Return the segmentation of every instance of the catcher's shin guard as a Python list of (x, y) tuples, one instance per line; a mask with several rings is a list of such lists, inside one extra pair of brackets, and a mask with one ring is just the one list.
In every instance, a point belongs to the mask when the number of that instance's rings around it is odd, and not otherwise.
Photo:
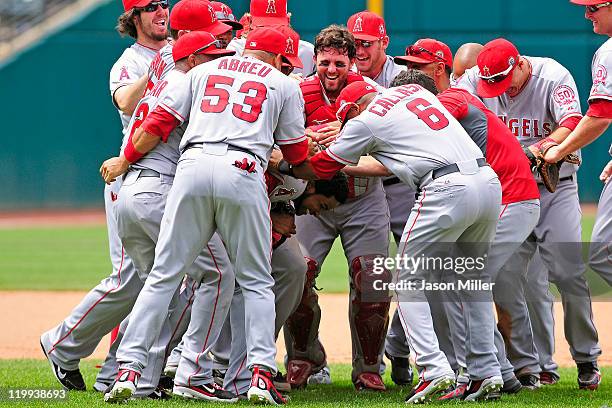
[(326, 354), (318, 338), (318, 333), (321, 315), (321, 310), (318, 303), (318, 295), (315, 289), (315, 280), (319, 271), (317, 263), (313, 259), (308, 259), (308, 269), (301, 301), (295, 311), (287, 320), (284, 327), (284, 332), (287, 354), (287, 380), (293, 389), (305, 387), (309, 376), (326, 365)]
[(386, 269), (381, 273), (376, 273), (374, 269), (374, 259), (382, 255), (369, 255), (356, 258), (351, 262), (350, 301), (349, 314), (353, 351), (353, 363), (352, 380), (357, 388), (363, 388), (382, 389), (371, 386), (368, 381), (363, 385), (362, 374), (369, 373), (378, 376), (384, 348), (384, 340), (386, 335), (389, 318), (390, 297), (387, 291), (377, 291), (374, 287), (381, 287), (373, 282), (380, 280), (387, 283), (391, 281), (391, 275)]

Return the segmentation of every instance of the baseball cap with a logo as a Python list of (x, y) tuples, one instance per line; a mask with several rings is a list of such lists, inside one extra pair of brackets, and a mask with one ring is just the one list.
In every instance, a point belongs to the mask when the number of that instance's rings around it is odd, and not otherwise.
[(364, 96), (371, 93), (377, 93), (376, 88), (364, 81), (356, 81), (343, 88), (336, 101), (337, 112), (336, 117), (340, 122), (344, 123), (348, 113), (352, 107), (358, 107), (356, 102)]
[(516, 47), (506, 39), (498, 38), (484, 45), (477, 58), (477, 62), (479, 70), (479, 80), (477, 86), (477, 94), (484, 98), (491, 98), (496, 97), (504, 93), (511, 85), (514, 70), (518, 64), (519, 60), (519, 53)]
[(214, 10), (218, 20), (223, 23), (231, 26), (234, 30), (238, 30), (243, 29), (243, 25), (239, 22), (236, 19), (231, 8), (225, 4), (221, 2), (217, 1), (210, 1), (211, 4)]
[(213, 8), (210, 2), (205, 0), (181, 0), (173, 7), (170, 16), (170, 27), (175, 30), (182, 30), (195, 31), (200, 30), (209, 32), (215, 36), (223, 34), (232, 29), (232, 27), (219, 21)]
[(155, 0), (123, 0), (122, 3), (123, 3), (124, 11), (129, 11), (133, 9), (134, 8), (138, 8), (147, 6), (150, 3), (154, 1)]
[(253, 26), (264, 26), (285, 25), (289, 25), (289, 18), (287, 10), (287, 0), (251, 0), (250, 6), (251, 22)]
[(453, 57), (450, 48), (444, 43), (434, 39), (426, 38), (417, 40), (414, 44), (407, 47), (404, 56), (398, 56), (394, 58), (395, 63), (401, 65), (405, 65), (409, 62), (420, 64), (426, 64), (434, 62), (443, 62), (447, 67), (452, 68), (452, 63)]
[(286, 36), (285, 44), (286, 44), (285, 54), (284, 55), (294, 68), (303, 68), (303, 64), (298, 54), (300, 38), (298, 33), (294, 31), (291, 27), (282, 25), (280, 26), (275, 26), (274, 28)]
[(245, 50), (257, 50), (269, 52), (275, 54), (279, 54), (289, 60), (289, 56), (287, 52), (288, 48), (288, 35), (284, 34), (275, 28), (266, 27), (268, 28), (258, 27), (249, 32), (246, 39)]
[(386, 26), (383, 18), (373, 12), (367, 11), (362, 11), (351, 16), (348, 20), (347, 25), (349, 30), (357, 40), (370, 41), (374, 41), (382, 39), (387, 35), (386, 30)]
[(221, 43), (211, 33), (204, 31), (192, 31), (180, 37), (174, 44), (172, 50), (173, 58), (175, 62), (187, 57), (192, 54), (198, 55), (199, 54), (207, 55), (226, 56), (234, 55), (235, 51), (222, 48)]

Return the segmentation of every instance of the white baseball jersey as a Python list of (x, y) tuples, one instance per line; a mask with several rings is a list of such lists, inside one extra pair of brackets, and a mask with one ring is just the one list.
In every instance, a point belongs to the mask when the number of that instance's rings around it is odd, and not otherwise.
[(278, 202), (285, 202), (294, 200), (303, 194), (307, 186), (307, 181), (299, 179), (287, 175), (283, 175), (271, 169), (268, 169), (268, 176), (274, 179), (273, 183), (277, 185), (271, 186), (271, 191), (269, 191), (269, 198), (271, 203)]
[(270, 65), (251, 57), (239, 57), (233, 56), (218, 59), (195, 67), (187, 75), (188, 86), (172, 87), (160, 105), (181, 122), (190, 121), (180, 145), (181, 150), (191, 143), (225, 143), (250, 152), (261, 160), (262, 167), (266, 168), (273, 144), (284, 145), (302, 142), (306, 139), (304, 125), (304, 102), (297, 82), (284, 75)]
[[(314, 45), (306, 41), (300, 40), (299, 42), (298, 55), (303, 64), (303, 68), (295, 68), (293, 73), (298, 74), (302, 74), (307, 77), (315, 71), (314, 52)], [(236, 55), (242, 56), (245, 48), (246, 39), (242, 38), (235, 38), (228, 44), (227, 49), (236, 51)]]
[[(144, 46), (134, 42), (134, 44), (126, 49), (112, 67), (110, 73), (110, 90), (111, 96), (114, 96), (115, 91), (119, 88), (126, 85), (132, 84), (148, 71), (151, 63), (158, 51)], [(130, 121), (131, 116), (125, 114), (119, 110), (119, 112), (122, 123), (124, 133)]]
[[(530, 145), (548, 136), (559, 127), (560, 123), (569, 118), (582, 116), (578, 91), (574, 80), (569, 71), (555, 60), (549, 58), (529, 57), (522, 56), (531, 64), (532, 72), (530, 78), (522, 91), (514, 97), (510, 97), (505, 93), (495, 98), (483, 98), (483, 103), (503, 120), (522, 144)], [(477, 96), (476, 89), (478, 80), (479, 68), (475, 66), (467, 70), (458, 80), (457, 87), (463, 88)], [(560, 173), (560, 177), (568, 177), (577, 171), (578, 166), (563, 163)]]
[(174, 69), (175, 65), (172, 53), (173, 45), (170, 43), (159, 50), (150, 65), (148, 73), (149, 78), (146, 93), (150, 91), (160, 79), (164, 78), (170, 71)]
[[(391, 56), (386, 56), (386, 60), (382, 70), (376, 78), (372, 78), (377, 84), (385, 88), (389, 88), (391, 83), (396, 76), (401, 72), (406, 70), (406, 66), (396, 64)], [(355, 72), (359, 72), (356, 65), (353, 65), (352, 70)]]
[[(612, 49), (612, 38), (609, 38), (596, 52), (592, 61), (592, 79), (593, 83), (589, 97), (589, 102), (599, 99), (603, 99), (612, 101), (612, 75)], [(612, 155), (612, 143), (609, 150), (610, 155)]]
[[(139, 102), (128, 126), (122, 147), (122, 152), (125, 147), (129, 138), (142, 123), (148, 114), (153, 111), (170, 88), (169, 84), (179, 87), (187, 87), (186, 74), (175, 69), (172, 69), (159, 78), (152, 89), (148, 90), (146, 94)], [(176, 172), (176, 167), (180, 154), (179, 145), (186, 126), (183, 124), (171, 132), (166, 142), (161, 142), (154, 148), (131, 166), (136, 169), (150, 169), (166, 175), (173, 176)]]
[(431, 171), (449, 164), (465, 162), (483, 157), (482, 152), (461, 126), (444, 107), (434, 95), (417, 85), (411, 84), (386, 90), (375, 98), (365, 112), (348, 122), (336, 141), (326, 151), (335, 160), (346, 165), (356, 165), (360, 156), (369, 153), (405, 183), (415, 190), (419, 187), (423, 178)]

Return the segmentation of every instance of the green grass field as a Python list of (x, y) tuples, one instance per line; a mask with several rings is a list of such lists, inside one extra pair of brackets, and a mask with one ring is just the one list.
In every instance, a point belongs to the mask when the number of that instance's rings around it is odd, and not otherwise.
[[(304, 391), (292, 392), (290, 405), (297, 407), (336, 407), (340, 406), (355, 407), (368, 407), (401, 406), (408, 389), (389, 385), (388, 391), (383, 393), (356, 393), (350, 381), (350, 367), (346, 365), (331, 365), (334, 384), (313, 386)], [(535, 407), (594, 407), (599, 408), (612, 405), (612, 387), (607, 383), (603, 383), (599, 390), (592, 392), (581, 391), (577, 389), (574, 369), (562, 369), (560, 383), (531, 392), (524, 391), (516, 395), (505, 396), (499, 401), (486, 403), (486, 406), (502, 408), (522, 406)], [(57, 383), (51, 372), (47, 362), (42, 360), (0, 361), (0, 370), (1, 398), (7, 395), (6, 388), (57, 388)], [(68, 400), (60, 402), (28, 402), (26, 406), (38, 406), (59, 405), (69, 407), (79, 407), (110, 406), (103, 402), (101, 394), (91, 391), (69, 393)], [(200, 402), (185, 401), (177, 397), (169, 401), (131, 401), (128, 405), (141, 407), (180, 406), (200, 406)], [(95, 361), (86, 361), (80, 364), (88, 387), (93, 384), (96, 373)], [(4, 399), (0, 399), (0, 406), (19, 406)], [(454, 406), (460, 402), (438, 403), (434, 405)], [(603, 376), (612, 375), (611, 370), (603, 369)], [(386, 374), (385, 383), (391, 384), (390, 378)], [(242, 401), (239, 406), (253, 406)], [(209, 406), (221, 406), (209, 404)]]

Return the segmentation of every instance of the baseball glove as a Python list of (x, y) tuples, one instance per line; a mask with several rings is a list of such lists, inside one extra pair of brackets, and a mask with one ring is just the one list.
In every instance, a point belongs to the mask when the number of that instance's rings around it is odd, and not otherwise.
[(543, 158), (546, 152), (552, 147), (559, 144), (551, 138), (546, 138), (530, 146), (523, 146), (523, 150), (530, 162), (532, 172), (537, 172), (541, 177), (543, 183), (549, 192), (555, 192), (558, 184), (561, 165), (565, 162), (580, 165), (581, 163), (580, 158), (574, 153), (568, 155), (556, 163), (547, 163)]

